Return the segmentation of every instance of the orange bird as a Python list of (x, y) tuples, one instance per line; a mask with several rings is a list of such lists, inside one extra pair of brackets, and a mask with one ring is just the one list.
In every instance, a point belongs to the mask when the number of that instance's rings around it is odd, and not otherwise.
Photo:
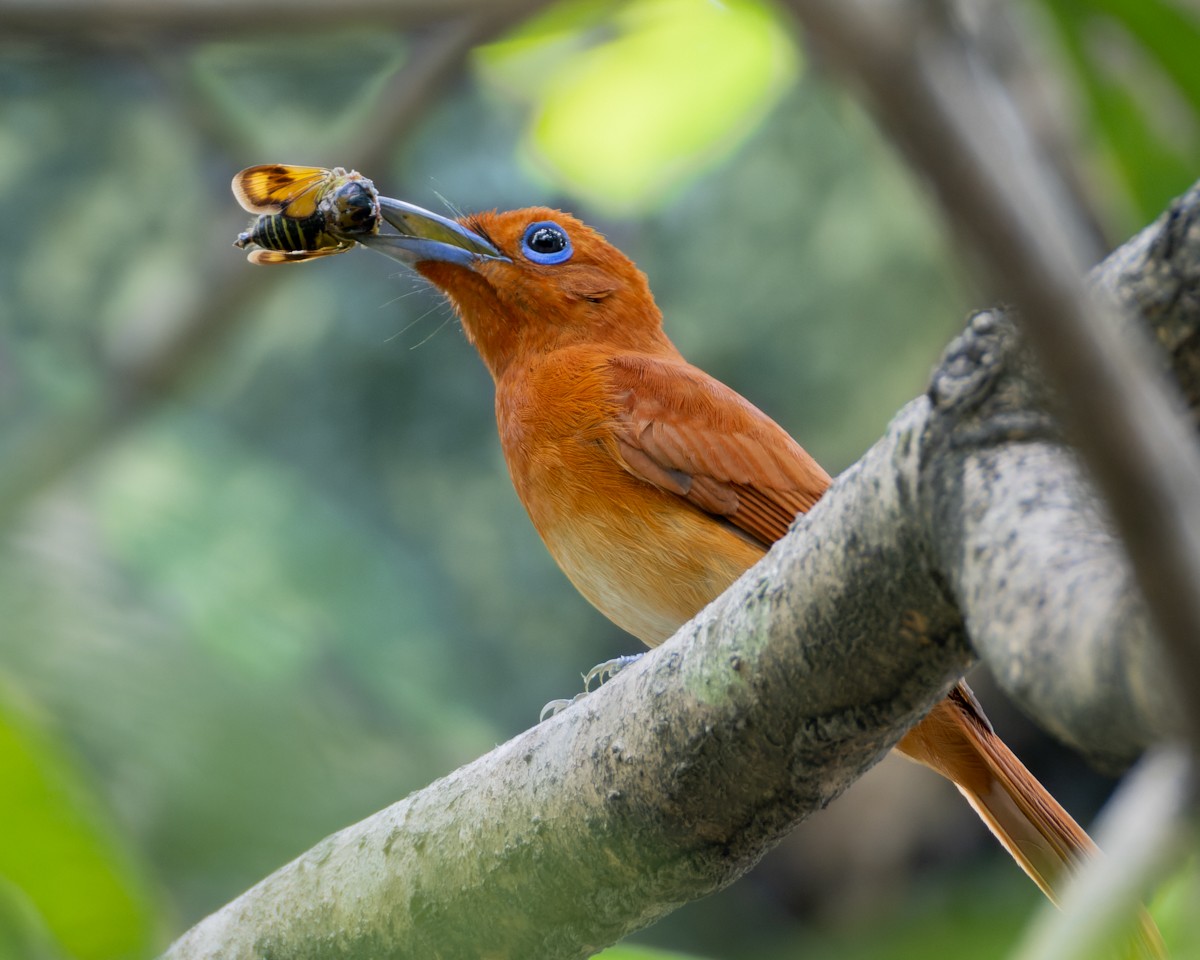
[[(830, 476), (786, 431), (730, 388), (687, 362), (668, 338), (644, 273), (599, 234), (572, 216), (547, 208), (477, 214), (456, 221), (383, 197), (380, 212), (391, 228), (359, 241), (415, 269), (447, 297), (496, 382), (495, 406), (500, 438), (514, 486), (549, 551), (578, 590), (604, 615), (651, 647), (661, 643), (723, 591), (784, 535), (795, 516), (810, 509), (830, 485)], [(1053, 901), (1069, 868), (1096, 852), (1093, 842), (995, 734), (969, 689), (962, 682), (898, 743), (898, 751), (950, 778), (1025, 872)], [(1153, 922), (1142, 917), (1146, 956), (1164, 956)]]

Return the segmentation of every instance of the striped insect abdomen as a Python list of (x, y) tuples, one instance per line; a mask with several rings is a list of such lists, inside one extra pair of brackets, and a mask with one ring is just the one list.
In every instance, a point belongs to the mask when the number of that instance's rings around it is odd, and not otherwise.
[(322, 211), (304, 218), (295, 218), (282, 214), (268, 214), (259, 216), (249, 229), (239, 234), (235, 246), (242, 247), (254, 244), (265, 249), (281, 251), (308, 251), (340, 246), (340, 241), (325, 230), (326, 217)]

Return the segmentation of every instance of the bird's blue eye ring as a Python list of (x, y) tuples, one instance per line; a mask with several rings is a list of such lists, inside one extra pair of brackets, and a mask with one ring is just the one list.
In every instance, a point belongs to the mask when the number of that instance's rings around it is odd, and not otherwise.
[(535, 263), (552, 265), (563, 263), (573, 256), (573, 248), (570, 240), (563, 228), (552, 221), (537, 221), (528, 226), (523, 235), (521, 245), (524, 256)]

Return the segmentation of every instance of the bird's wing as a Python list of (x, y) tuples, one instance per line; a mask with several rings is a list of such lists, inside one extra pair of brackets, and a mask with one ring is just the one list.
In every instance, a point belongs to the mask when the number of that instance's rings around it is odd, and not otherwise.
[(702, 510), (718, 516), (766, 546), (783, 536), (796, 515), (809, 509), (831, 484), (828, 474), (782, 428), (737, 393), (681, 359), (620, 355), (609, 360), (608, 375), (620, 415), (615, 436), (624, 468), (637, 477), (680, 496)]

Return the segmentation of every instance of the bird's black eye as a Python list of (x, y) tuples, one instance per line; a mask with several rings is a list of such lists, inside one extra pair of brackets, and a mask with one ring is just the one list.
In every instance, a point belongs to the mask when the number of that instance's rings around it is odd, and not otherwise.
[(522, 238), (522, 251), (527, 258), (537, 263), (554, 265), (565, 262), (573, 256), (573, 247), (565, 231), (557, 224), (551, 221), (538, 221), (529, 225)]

